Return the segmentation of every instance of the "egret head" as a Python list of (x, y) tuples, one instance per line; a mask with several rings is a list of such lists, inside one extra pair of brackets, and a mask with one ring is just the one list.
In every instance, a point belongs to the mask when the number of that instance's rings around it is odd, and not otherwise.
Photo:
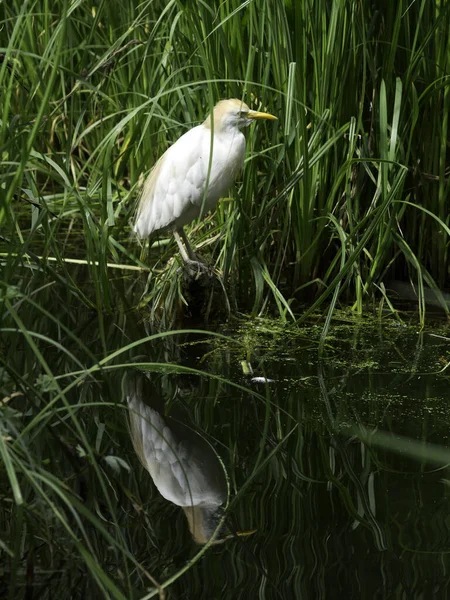
[(222, 506), (206, 505), (200, 506), (184, 507), (183, 510), (187, 519), (190, 531), (195, 542), (200, 545), (204, 545), (210, 541), (213, 535), (216, 535), (213, 544), (219, 544), (231, 539), (238, 537), (245, 537), (254, 534), (257, 530), (239, 531), (235, 530), (229, 519), (224, 519), (224, 510)]
[[(278, 118), (270, 114), (251, 110), (243, 101), (236, 99), (229, 99), (218, 102), (215, 106), (212, 114), (214, 126), (214, 132), (219, 132), (237, 128), (241, 129), (250, 125), (255, 120), (263, 119), (274, 120)], [(211, 128), (211, 115), (209, 115), (203, 124), (206, 128)]]
[(224, 513), (222, 507), (211, 505), (200, 506), (182, 507), (187, 519), (190, 531), (195, 542), (200, 545), (206, 544), (215, 533), (216, 535), (214, 542), (215, 545), (223, 542), (233, 536), (224, 523), (221, 523)]

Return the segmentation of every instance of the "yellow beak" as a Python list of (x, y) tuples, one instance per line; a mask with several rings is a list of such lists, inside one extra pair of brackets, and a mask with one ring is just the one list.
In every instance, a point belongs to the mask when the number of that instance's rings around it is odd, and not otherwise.
[(246, 118), (253, 119), (260, 119), (277, 120), (277, 117), (268, 113), (261, 112), (250, 110), (249, 111), (246, 115)]

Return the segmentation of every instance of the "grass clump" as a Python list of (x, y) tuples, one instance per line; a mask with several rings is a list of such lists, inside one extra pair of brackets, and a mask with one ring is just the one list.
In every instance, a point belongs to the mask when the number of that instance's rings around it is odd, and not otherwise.
[[(380, 292), (388, 279), (410, 280), (416, 288), (424, 318), (423, 285), (441, 289), (448, 285), (447, 256), (449, 227), (447, 210), (448, 70), (449, 9), (444, 3), (401, 1), (394, 9), (388, 1), (369, 7), (357, 2), (277, 2), (273, 5), (227, 1), (213, 7), (180, 2), (109, 3), (90, 8), (85, 2), (54, 2), (50, 8), (44, 1), (2, 4), (2, 37), (0, 79), (3, 100), (0, 131), (3, 250), (18, 253), (7, 264), (13, 271), (25, 256), (33, 263), (55, 259), (58, 272), (72, 276), (71, 258), (86, 261), (93, 286), (90, 301), (98, 307), (113, 308), (108, 264), (142, 267), (137, 246), (130, 242), (129, 226), (141, 177), (171, 143), (189, 127), (199, 122), (220, 97), (242, 97), (254, 107), (268, 108), (279, 117), (279, 122), (250, 130), (246, 166), (232, 201), (224, 199), (216, 212), (195, 229), (194, 238), (229, 284), (231, 305), (261, 312), (269, 303), (288, 319), (292, 299), (304, 301), (349, 299), (361, 313), (364, 299)], [(170, 256), (174, 251), (171, 241), (167, 254), (154, 249), (146, 261), (151, 269), (157, 256)]]

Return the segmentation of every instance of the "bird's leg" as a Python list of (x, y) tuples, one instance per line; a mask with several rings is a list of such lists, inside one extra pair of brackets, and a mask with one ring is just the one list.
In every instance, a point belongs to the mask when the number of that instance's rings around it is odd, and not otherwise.
[(188, 238), (183, 228), (181, 227), (179, 231), (179, 233), (183, 241), (186, 248), (189, 259), (198, 262), (198, 259), (191, 246)]
[[(192, 260), (186, 250), (182, 243), (181, 238), (177, 230), (175, 229), (174, 228), (173, 233), (174, 237), (179, 249), (181, 257), (184, 263), (189, 263), (191, 259)], [(188, 247), (192, 254), (192, 250), (189, 245)], [(183, 231), (182, 228), (181, 231)]]
[[(190, 272), (195, 271), (195, 280), (203, 273), (208, 273), (211, 277), (212, 269), (202, 262), (198, 260), (193, 250), (183, 229), (181, 228), (178, 230), (174, 229), (173, 234), (179, 248), (180, 254), (183, 261)], [(183, 238), (186, 248), (182, 245), (181, 237)]]

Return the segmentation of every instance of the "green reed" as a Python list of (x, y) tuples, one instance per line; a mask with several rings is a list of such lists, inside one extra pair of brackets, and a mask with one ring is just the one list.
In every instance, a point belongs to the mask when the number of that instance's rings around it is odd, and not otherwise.
[[(421, 295), (423, 284), (440, 289), (447, 284), (448, 221), (446, 155), (448, 131), (449, 8), (438, 2), (383, 2), (370, 7), (360, 2), (249, 2), (225, 1), (213, 7), (191, 2), (100, 3), (96, 8), (85, 2), (10, 2), (2, 4), (0, 43), (0, 87), (2, 94), (0, 133), (2, 200), (0, 214), (5, 249), (19, 254), (6, 265), (14, 271), (26, 253), (33, 252), (32, 262), (54, 258), (56, 271), (79, 287), (67, 258), (86, 260), (92, 285), (86, 300), (100, 311), (113, 308), (110, 264), (139, 266), (140, 251), (129, 231), (141, 179), (164, 150), (188, 128), (201, 121), (219, 97), (241, 97), (278, 115), (278, 123), (260, 124), (249, 132), (246, 166), (229, 199), (224, 199), (215, 214), (193, 228), (193, 241), (205, 247), (204, 255), (224, 276), (232, 306), (260, 311), (272, 304), (288, 319), (292, 300), (347, 299), (361, 313), (364, 301), (379, 294), (388, 280), (410, 280)], [(156, 297), (161, 284), (157, 276), (150, 284)], [(163, 262), (176, 252), (171, 241)], [(153, 253), (147, 263), (150, 269), (156, 262)]]

